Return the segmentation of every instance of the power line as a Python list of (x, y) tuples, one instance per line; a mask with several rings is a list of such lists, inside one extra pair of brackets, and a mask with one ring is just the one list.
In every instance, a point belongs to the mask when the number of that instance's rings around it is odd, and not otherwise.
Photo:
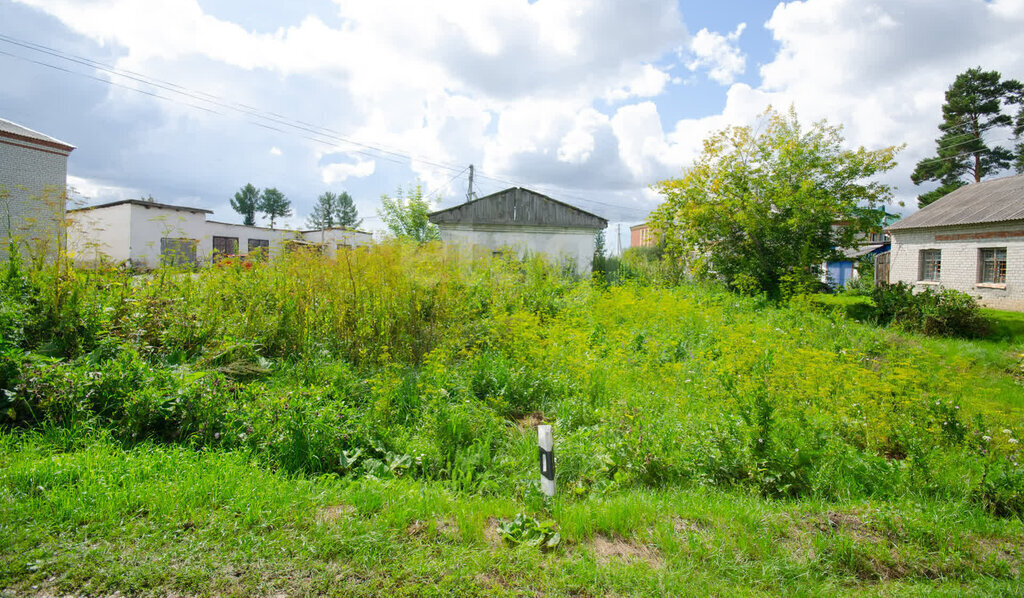
[[(344, 150), (399, 164), (414, 161), (454, 172), (458, 166), (441, 163), (381, 146), (361, 142), (344, 136), (334, 130), (286, 117), (277, 113), (265, 111), (211, 94), (166, 81), (102, 63), (48, 46), (0, 34), (0, 41), (101, 71), (192, 99), (306, 133), (296, 136), (312, 141), (329, 145), (335, 145), (334, 141), (366, 148), (378, 153), (373, 154), (357, 149)], [(0, 52), (8, 56), (71, 74), (82, 76), (99, 82), (134, 91), (160, 99), (195, 108), (219, 115), (224, 113), (189, 102), (181, 102), (170, 97), (65, 68), (6, 52)], [(560, 189), (558, 194), (583, 202), (619, 210), (635, 210), (638, 214), (641, 209), (609, 203), (566, 193)], [(288, 131), (261, 122), (245, 121), (277, 132), (296, 135), (295, 131)], [(480, 173), (484, 177), (515, 186), (522, 186), (517, 182), (496, 176)], [(404, 161), (393, 160), (378, 154), (382, 154), (399, 158)], [(452, 180), (464, 173), (463, 168)], [(309, 133), (319, 137), (308, 137)], [(542, 187), (535, 184), (531, 187)]]

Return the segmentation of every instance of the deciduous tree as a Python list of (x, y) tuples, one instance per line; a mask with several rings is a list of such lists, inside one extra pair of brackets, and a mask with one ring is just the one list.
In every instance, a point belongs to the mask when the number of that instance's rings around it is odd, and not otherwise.
[(668, 258), (677, 260), (696, 276), (720, 279), (736, 290), (779, 297), (816, 278), (816, 267), (833, 254), (836, 247), (853, 246), (857, 232), (879, 228), (879, 207), (892, 199), (892, 188), (869, 178), (894, 167), (897, 148), (845, 150), (840, 129), (821, 121), (804, 130), (792, 109), (786, 114), (767, 109), (758, 128), (737, 125), (718, 132), (704, 142), (703, 153), (681, 178), (665, 180), (654, 186), (666, 199), (652, 215), (651, 224), (664, 243)]
[(261, 199), (259, 203), (259, 211), (270, 220), (270, 228), (273, 229), (277, 218), (282, 218), (292, 216), (291, 203), (284, 194), (275, 188), (267, 188), (262, 192)]
[(231, 207), (239, 214), (243, 216), (243, 224), (250, 226), (255, 226), (255, 214), (259, 208), (261, 195), (259, 190), (250, 183), (241, 188), (230, 200)]
[(918, 196), (918, 207), (924, 207), (969, 182), (980, 182), (985, 177), (1010, 167), (1014, 161), (1014, 152), (990, 140), (1000, 129), (1014, 125), (1010, 107), (1022, 93), (1022, 83), (1012, 79), (1003, 81), (998, 71), (983, 71), (979, 66), (958, 75), (945, 94), (945, 102), (942, 107), (943, 120), (939, 127), (942, 134), (936, 141), (937, 148), (936, 155), (919, 161), (911, 177), (916, 186), (929, 180), (941, 183), (938, 188)]
[(430, 212), (429, 202), (423, 198), (421, 184), (417, 184), (404, 194), (400, 186), (393, 198), (382, 194), (380, 207), (378, 213), (393, 235), (400, 238), (409, 238), (421, 243), (433, 240), (438, 240), (440, 236), (436, 225), (432, 224), (427, 217)]

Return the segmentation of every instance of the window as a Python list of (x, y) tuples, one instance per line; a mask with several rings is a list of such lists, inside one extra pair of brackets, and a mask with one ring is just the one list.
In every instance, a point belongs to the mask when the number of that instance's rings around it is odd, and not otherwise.
[(196, 264), (196, 241), (193, 239), (181, 238), (161, 238), (160, 244), (161, 256), (161, 262), (163, 265), (176, 266), (192, 264)]
[(1005, 284), (1006, 272), (1006, 248), (991, 248), (980, 250), (980, 283)]
[(238, 253), (238, 238), (214, 236), (212, 239), (214, 255), (233, 255)]
[(270, 245), (269, 240), (263, 239), (248, 239), (248, 252), (250, 253), (256, 250), (262, 249), (269, 252), (269, 247)]
[(936, 249), (920, 250), (920, 273), (919, 280), (928, 281), (939, 281), (941, 272), (941, 250)]

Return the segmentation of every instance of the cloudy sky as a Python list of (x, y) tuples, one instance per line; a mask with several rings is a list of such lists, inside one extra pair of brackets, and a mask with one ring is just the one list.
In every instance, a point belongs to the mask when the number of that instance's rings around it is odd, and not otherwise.
[[(920, 191), (908, 178), (915, 162), (933, 152), (944, 91), (958, 73), (977, 65), (1024, 81), (1024, 0), (809, 0), (773, 3), (767, 0), (409, 0), (270, 2), (234, 0), (0, 0), (0, 116), (77, 145), (69, 161), (69, 181), (88, 204), (150, 194), (160, 201), (212, 208), (216, 219), (239, 222), (227, 200), (244, 183), (280, 188), (293, 202), (299, 227), (320, 192), (348, 190), (356, 199), (366, 229), (381, 229), (376, 213), (380, 195), (418, 180), (439, 207), (465, 200), (468, 164), (476, 165), (475, 191), (481, 196), (516, 184), (533, 188), (625, 225), (642, 221), (659, 200), (648, 187), (690, 164), (710, 131), (751, 121), (768, 106), (795, 107), (802, 120), (825, 119), (844, 126), (848, 144), (876, 147), (907, 143), (898, 169), (886, 177), (909, 208)], [(1007, 140), (1010, 131), (994, 131), (994, 141)]]

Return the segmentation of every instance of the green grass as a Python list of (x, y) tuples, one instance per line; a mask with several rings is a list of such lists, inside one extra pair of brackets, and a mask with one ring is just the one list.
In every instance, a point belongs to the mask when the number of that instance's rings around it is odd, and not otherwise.
[[(539, 262), (453, 256), (437, 245), (387, 244), (328, 260), (300, 254), (248, 268), (214, 268), (194, 273), (159, 271), (140, 279), (117, 272), (32, 272), (0, 280), (0, 587), (16, 593), (151, 594), (474, 594), (629, 595), (1011, 593), (1019, 576), (1024, 498), (1024, 388), (1021, 384), (1021, 350), (1012, 334), (972, 341), (928, 337), (856, 323), (830, 310), (738, 297), (713, 286), (671, 281), (661, 264), (631, 265), (614, 286), (574, 280)], [(556, 521), (564, 543), (548, 554), (495, 542), (495, 522), (521, 513)], [(554, 424), (561, 495), (549, 504), (538, 494), (536, 440), (532, 426), (541, 420)]]
[[(442, 484), (410, 480), (343, 480), (333, 477), (305, 478), (269, 472), (240, 453), (142, 445), (126, 451), (111, 441), (89, 435), (76, 439), (75, 447), (36, 435), (0, 436), (0, 585), (15, 593), (252, 595), (320, 593), (338, 595), (520, 595), (659, 595), (762, 594), (823, 595), (1011, 594), (1019, 591), (1019, 571), (1024, 555), (1024, 527), (1018, 519), (995, 519), (969, 505), (929, 500), (767, 501), (753, 495), (702, 488), (626, 491), (578, 500), (562, 495), (548, 509), (522, 501), (455, 494)], [(488, 529), (520, 512), (549, 515), (558, 522), (564, 543), (551, 553), (504, 545)]]
[(1024, 312), (1018, 312), (990, 309), (982, 309), (981, 312), (992, 325), (990, 339), (1016, 344), (1024, 343)]

